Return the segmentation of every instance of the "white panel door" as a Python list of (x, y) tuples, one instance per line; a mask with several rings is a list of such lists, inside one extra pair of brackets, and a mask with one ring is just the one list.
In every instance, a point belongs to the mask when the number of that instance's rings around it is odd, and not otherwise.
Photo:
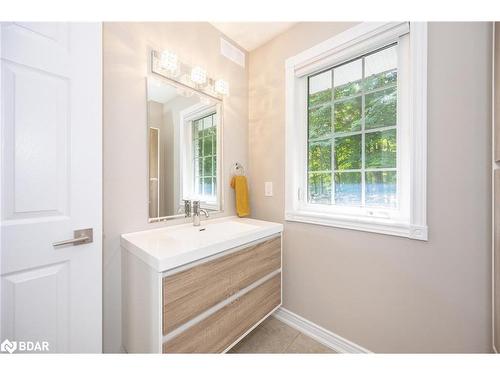
[[(101, 81), (101, 25), (97, 23), (72, 24), (58, 23), (1, 23), (0, 27), (1, 79), (1, 242), (0, 266), (1, 294), (1, 341), (48, 341), (50, 352), (102, 352), (102, 291), (101, 198), (102, 190), (101, 167), (102, 162)], [(73, 230), (93, 228), (93, 243), (53, 247), (54, 242), (73, 238)]]

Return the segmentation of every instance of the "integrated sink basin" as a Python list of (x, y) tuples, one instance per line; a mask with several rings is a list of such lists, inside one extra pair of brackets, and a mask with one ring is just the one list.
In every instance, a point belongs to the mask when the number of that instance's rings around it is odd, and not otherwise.
[(203, 258), (208, 257), (223, 251), (282, 232), (283, 224), (258, 220), (233, 217), (227, 218), (215, 219), (204, 221), (202, 226), (194, 227), (191, 223), (125, 234), (121, 235), (121, 245), (130, 252), (135, 255), (158, 272), (166, 271)]

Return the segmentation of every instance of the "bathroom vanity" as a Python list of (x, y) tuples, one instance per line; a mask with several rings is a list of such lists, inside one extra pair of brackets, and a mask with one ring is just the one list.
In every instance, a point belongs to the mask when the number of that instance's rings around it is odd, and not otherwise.
[(133, 353), (222, 353), (227, 351), (281, 305), (282, 297), (282, 224), (249, 219), (231, 217), (206, 221), (199, 227), (186, 224), (121, 235), (122, 259), (123, 336), (125, 351)]

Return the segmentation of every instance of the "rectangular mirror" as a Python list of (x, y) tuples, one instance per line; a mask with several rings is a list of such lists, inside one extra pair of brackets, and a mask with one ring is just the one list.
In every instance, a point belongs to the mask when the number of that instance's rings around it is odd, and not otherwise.
[(221, 164), (222, 104), (220, 100), (176, 82), (160, 78), (148, 77), (147, 82), (147, 115), (149, 162), (149, 222), (185, 216), (183, 199), (202, 201), (201, 207), (211, 211), (222, 211)]

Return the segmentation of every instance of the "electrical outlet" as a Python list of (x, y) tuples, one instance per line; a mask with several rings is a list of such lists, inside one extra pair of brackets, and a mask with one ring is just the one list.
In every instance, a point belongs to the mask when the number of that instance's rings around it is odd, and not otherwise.
[(273, 196), (273, 183), (271, 182), (265, 182), (265, 195), (266, 197), (270, 197)]

